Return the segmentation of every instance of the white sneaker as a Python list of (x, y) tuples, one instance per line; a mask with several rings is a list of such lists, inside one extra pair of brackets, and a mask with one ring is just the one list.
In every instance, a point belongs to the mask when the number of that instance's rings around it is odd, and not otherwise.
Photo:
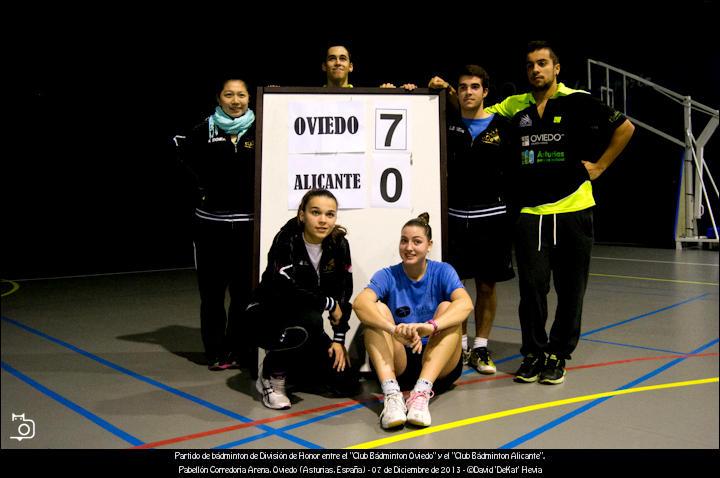
[(291, 407), (291, 403), (286, 394), (285, 387), (285, 378), (274, 378), (264, 379), (260, 373), (256, 382), (256, 388), (262, 395), (263, 404), (270, 409), (288, 409)]
[(487, 347), (479, 347), (472, 350), (469, 357), (469, 365), (477, 370), (479, 373), (488, 375), (496, 373), (496, 366), (490, 355)]
[(406, 421), (406, 415), (407, 411), (403, 397), (402, 392), (397, 392), (385, 396), (384, 407), (380, 415), (381, 424), (382, 428), (387, 429), (398, 427), (404, 425)]
[(412, 424), (417, 426), (426, 427), (431, 425), (431, 417), (428, 406), (430, 398), (434, 396), (433, 390), (425, 392), (420, 392), (412, 391), (406, 403), (406, 406), (408, 410), (407, 417), (407, 421)]

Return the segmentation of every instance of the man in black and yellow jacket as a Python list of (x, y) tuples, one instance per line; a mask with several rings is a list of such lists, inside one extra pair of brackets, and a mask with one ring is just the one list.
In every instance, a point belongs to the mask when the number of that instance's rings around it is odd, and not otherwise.
[[(591, 182), (599, 177), (624, 149), (634, 132), (634, 126), (620, 113), (606, 106), (585, 92), (571, 89), (556, 80), (560, 71), (559, 59), (548, 42), (531, 42), (527, 48), (526, 69), (532, 92), (511, 97), (486, 109), (511, 119), (514, 178), (514, 202), (520, 210), (515, 233), (515, 244), (520, 286), (520, 301), (519, 312), (522, 334), (521, 354), (525, 357), (515, 376), (515, 382), (557, 384), (564, 382), (566, 360), (570, 359), (580, 337), (583, 298), (586, 289), (593, 238), (593, 221), (592, 208), (595, 204)], [(557, 296), (557, 311), (548, 337), (545, 328), (551, 272)]]

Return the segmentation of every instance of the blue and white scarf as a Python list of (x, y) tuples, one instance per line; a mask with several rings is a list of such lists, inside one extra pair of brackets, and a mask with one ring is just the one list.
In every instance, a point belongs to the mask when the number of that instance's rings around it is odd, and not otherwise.
[(213, 115), (208, 118), (209, 132), (210, 138), (216, 137), (218, 133), (218, 128), (231, 135), (238, 135), (238, 138), (242, 137), (248, 130), (255, 120), (255, 116), (253, 111), (248, 109), (244, 115), (237, 118), (231, 117), (224, 112), (220, 106), (217, 106)]

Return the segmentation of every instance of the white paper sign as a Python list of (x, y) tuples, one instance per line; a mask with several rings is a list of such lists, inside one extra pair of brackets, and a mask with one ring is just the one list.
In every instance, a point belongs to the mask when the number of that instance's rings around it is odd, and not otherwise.
[(375, 104), (375, 121), (374, 125), (375, 135), (375, 140), (374, 149), (384, 151), (390, 150), (395, 151), (407, 151), (411, 149), (409, 143), (408, 116), (409, 106), (401, 103), (392, 105)]
[(363, 101), (337, 101), (333, 102), (292, 102), (288, 104), (288, 154), (307, 153), (361, 153), (366, 151), (366, 138), (365, 111)]
[(373, 160), (373, 174), (371, 188), (371, 207), (378, 208), (394, 208), (411, 209), (412, 186), (411, 163), (411, 153), (399, 153), (397, 154), (375, 154)]
[(365, 156), (363, 154), (325, 155), (296, 154), (288, 156), (288, 210), (296, 210), (303, 196), (309, 189), (322, 188), (330, 190), (337, 197), (339, 209), (361, 209), (367, 207)]

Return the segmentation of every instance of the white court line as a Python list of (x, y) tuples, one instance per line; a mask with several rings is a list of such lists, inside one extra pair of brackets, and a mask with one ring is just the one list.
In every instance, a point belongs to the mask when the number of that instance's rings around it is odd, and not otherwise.
[(639, 262), (656, 263), (687, 265), (707, 266), (714, 267), (718, 267), (718, 264), (702, 263), (680, 262), (670, 261), (648, 260), (637, 259), (617, 258), (609, 257), (591, 256), (592, 259), (612, 260), (619, 261)]
[(53, 277), (36, 278), (18, 279), (11, 279), (15, 282), (23, 282), (34, 281), (49, 280), (68, 279), (83, 278), (98, 277), (120, 275), (124, 275), (144, 273), (164, 272), (188, 270), (194, 270), (196, 267), (186, 267), (184, 268), (173, 268), (165, 269), (147, 270), (129, 271), (121, 272), (103, 273), (80, 275), (76, 275)]
[[(183, 268), (174, 268), (150, 270), (142, 270), (121, 272), (105, 273), (51, 277), (36, 278), (16, 279), (11, 279), (16, 282), (22, 282), (46, 280), (71, 279), (109, 276), (118, 275), (123, 275), (143, 273), (164, 272), (187, 270), (192, 270), (196, 267), (187, 267)], [(690, 265), (718, 267), (718, 264), (699, 263), (664, 261), (635, 259), (619, 258), (596, 256), (591, 256), (592, 259), (639, 262)]]

